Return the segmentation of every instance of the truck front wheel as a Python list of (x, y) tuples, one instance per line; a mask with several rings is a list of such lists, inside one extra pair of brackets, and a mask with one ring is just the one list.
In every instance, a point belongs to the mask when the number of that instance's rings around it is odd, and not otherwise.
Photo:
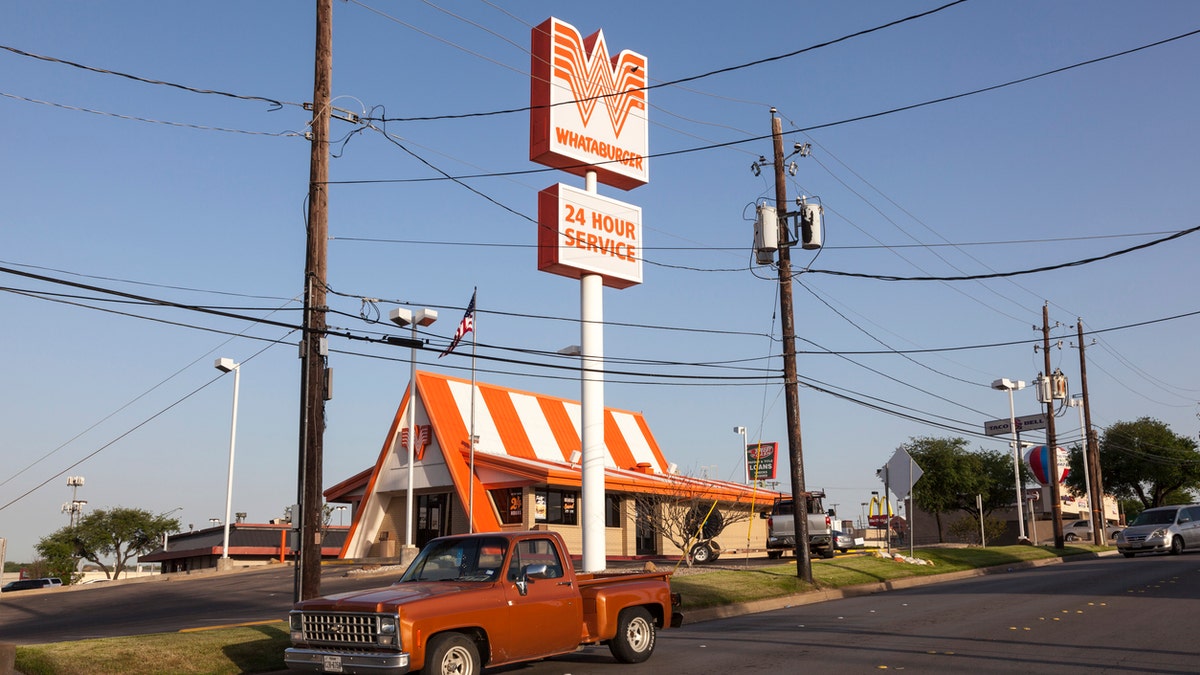
[(425, 667), (422, 672), (426, 675), (478, 675), (482, 671), (478, 649), (471, 639), (460, 633), (447, 633), (435, 637), (429, 644)]
[(620, 663), (638, 663), (646, 661), (652, 655), (656, 642), (656, 626), (648, 611), (642, 607), (632, 607), (621, 611), (618, 618), (617, 634), (609, 643), (610, 652)]

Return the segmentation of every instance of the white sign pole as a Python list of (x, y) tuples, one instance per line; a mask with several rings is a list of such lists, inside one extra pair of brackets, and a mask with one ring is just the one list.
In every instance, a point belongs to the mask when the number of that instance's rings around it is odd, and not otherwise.
[[(606, 562), (604, 520), (605, 478), (603, 340), (602, 277), (597, 274), (586, 274), (581, 277), (581, 443), (582, 464), (581, 469), (582, 560), (584, 572), (599, 572), (605, 570)], [(597, 192), (596, 172), (587, 172), (586, 188), (589, 193)]]

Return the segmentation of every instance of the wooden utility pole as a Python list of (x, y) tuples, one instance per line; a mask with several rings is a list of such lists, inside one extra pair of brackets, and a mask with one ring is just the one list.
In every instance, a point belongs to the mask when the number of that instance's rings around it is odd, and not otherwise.
[[(1049, 459), (1049, 478), (1051, 489), (1052, 513), (1052, 525), (1055, 548), (1061, 549), (1064, 545), (1064, 537), (1062, 519), (1061, 486), (1059, 479), (1059, 472), (1056, 439), (1054, 407), (1054, 393), (1052, 385), (1048, 390), (1046, 405), (1047, 435), (1047, 452)], [(1047, 381), (1051, 379), (1051, 367), (1048, 313), (1048, 303), (1044, 303), (1043, 308), (1043, 346), (1045, 374)]]
[(1087, 380), (1084, 336), (1081, 318), (1077, 318), (1077, 335), (1079, 346), (1081, 386), (1085, 424), (1085, 435), (1083, 440), (1084, 460), (1087, 464), (1090, 482), (1089, 507), (1091, 511), (1093, 534), (1093, 543), (1099, 547), (1107, 544), (1107, 526), (1104, 508), (1104, 492), (1097, 443), (1092, 427)]
[(328, 198), (327, 192), (332, 60), (332, 24), (333, 0), (317, 0), (314, 81), (306, 256), (304, 282), (304, 325), (301, 349), (301, 389), (298, 496), (299, 516), (299, 555), (296, 562), (294, 597), (297, 601), (320, 596), (321, 532), (323, 501), (323, 433), (325, 425), (324, 404), (327, 392), (326, 293), (327, 266)]
[(797, 575), (807, 583), (813, 583), (809, 542), (806, 493), (802, 449), (795, 342), (795, 331), (793, 311), (793, 287), (790, 260), (790, 234), (787, 224), (787, 200), (781, 120), (771, 108), (777, 218), (779, 230), (779, 256), (778, 260), (783, 341), (785, 398), (791, 480)]

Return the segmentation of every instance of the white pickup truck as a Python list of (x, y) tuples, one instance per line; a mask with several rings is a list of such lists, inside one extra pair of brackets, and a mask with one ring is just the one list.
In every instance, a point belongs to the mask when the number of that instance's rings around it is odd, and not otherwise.
[[(763, 515), (767, 520), (768, 533), (766, 546), (768, 558), (780, 558), (785, 551), (795, 551), (796, 544), (794, 522), (794, 506), (792, 498), (780, 498), (775, 501), (771, 510)], [(832, 512), (824, 511), (823, 502), (825, 495), (823, 491), (806, 492), (806, 510), (808, 521), (809, 552), (828, 558), (834, 557), (834, 549)]]

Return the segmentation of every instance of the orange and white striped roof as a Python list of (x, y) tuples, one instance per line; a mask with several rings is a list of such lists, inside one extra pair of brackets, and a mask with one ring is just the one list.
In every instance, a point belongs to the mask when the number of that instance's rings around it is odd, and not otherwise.
[[(572, 452), (580, 450), (581, 406), (578, 402), (476, 382), (475, 407), (476, 452), (559, 463), (569, 461)], [(442, 448), (454, 448), (467, 441), (471, 422), (471, 383), (467, 381), (426, 372), (418, 372), (417, 379), (421, 404), (435, 428)], [(607, 469), (634, 469), (650, 467), (655, 473), (667, 473), (668, 465), (641, 414), (606, 407), (604, 425), (605, 465)]]
[[(413, 467), (415, 489), (451, 484), (463, 503), (488, 504), (488, 478), (503, 477), (504, 484), (537, 483), (578, 486), (581, 481), (579, 465), (570, 463), (572, 453), (581, 449), (581, 405), (574, 401), (478, 382), (474, 384), (475, 474), (471, 473), (468, 460), (472, 410), (472, 385), (468, 380), (418, 370), (416, 377), (415, 426), (431, 426), (430, 443)], [(737, 501), (763, 500), (767, 493), (746, 485), (673, 475), (642, 414), (606, 407), (604, 417), (605, 489), (632, 492), (677, 492), (681, 489), (701, 492), (715, 499)], [(413, 393), (410, 387), (399, 407), (369, 478), (342, 557), (362, 557), (384, 518), (390, 496), (403, 492), (408, 470), (406, 451), (399, 440), (407, 425), (408, 396)], [(473, 531), (495, 531), (501, 526), (493, 508), (475, 508)]]

